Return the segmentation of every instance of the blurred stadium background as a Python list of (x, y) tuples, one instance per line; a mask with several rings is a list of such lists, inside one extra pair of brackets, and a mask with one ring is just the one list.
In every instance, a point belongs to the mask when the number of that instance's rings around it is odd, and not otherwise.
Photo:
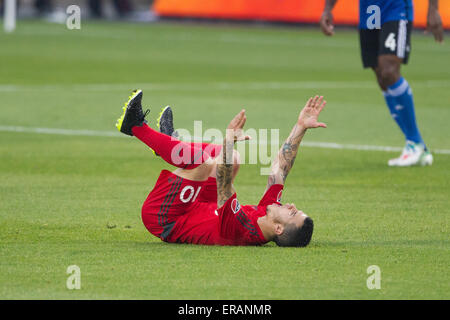
[[(386, 160), (399, 154), (404, 142), (391, 118), (371, 72), (362, 70), (356, 26), (358, 0), (340, 0), (334, 17), (347, 27), (339, 29), (331, 39), (324, 36), (316, 25), (324, 2), (313, 0), (222, 0), (92, 1), (42, 1), (21, 0), (18, 10), (17, 30), (10, 34), (0, 32), (0, 298), (7, 299), (328, 299), (441, 299), (450, 297), (449, 265), (450, 115), (449, 35), (442, 46), (419, 30), (413, 33), (411, 60), (403, 72), (414, 90), (419, 124), (427, 144), (435, 156), (435, 164), (428, 168), (388, 169)], [(192, 130), (194, 121), (203, 120), (203, 128), (225, 128), (231, 116), (244, 106), (248, 113), (247, 128), (278, 128), (283, 139), (304, 102), (312, 95), (323, 94), (329, 102), (322, 118), (329, 128), (308, 133), (294, 169), (288, 179), (283, 200), (294, 203), (315, 219), (316, 230), (310, 247), (303, 250), (281, 249), (272, 244), (260, 248), (210, 247), (166, 244), (148, 234), (140, 219), (141, 205), (165, 164), (134, 138), (122, 137), (113, 126), (131, 89), (144, 89), (144, 106), (152, 108), (149, 125), (153, 125), (160, 107), (170, 104), (175, 111), (175, 126)], [(242, 203), (257, 203), (266, 183), (258, 165), (244, 165), (235, 184)], [(81, 30), (67, 30), (65, 10), (68, 4), (81, 5)], [(379, 265), (382, 273), (382, 290), (369, 290), (366, 285), (368, 266)], [(81, 290), (66, 289), (67, 266), (78, 265), (81, 270)], [(424, 26), (427, 0), (415, 0), (418, 27)], [(439, 1), (444, 24), (449, 28), (450, 0)]]
[[(65, 9), (72, 4), (78, 5), (82, 8), (83, 18), (102, 18), (111, 19), (118, 18), (139, 21), (153, 21), (155, 17), (221, 19), (231, 20), (284, 22), (289, 23), (317, 23), (323, 9), (323, 1), (295, 0), (190, 0), (85, 0), (81, 1), (59, 0), (14, 0), (18, 6), (18, 16), (24, 18), (37, 17), (43, 17), (50, 21), (64, 21)], [(333, 11), (336, 24), (357, 25), (358, 21), (358, 0), (340, 0)], [(425, 28), (428, 5), (427, 0), (414, 0), (415, 14), (415, 27)], [(450, 2), (446, 0), (440, 0), (440, 10), (445, 28), (450, 28)]]

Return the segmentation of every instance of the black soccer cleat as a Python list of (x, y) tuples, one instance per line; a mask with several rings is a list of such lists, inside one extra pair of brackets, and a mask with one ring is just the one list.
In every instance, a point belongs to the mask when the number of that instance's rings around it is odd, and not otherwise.
[[(172, 110), (170, 106), (165, 106), (167, 107), (163, 108), (159, 114), (158, 118), (156, 122), (160, 132), (166, 135), (176, 138), (178, 138), (178, 134), (179, 133), (174, 130), (173, 121), (173, 114)], [(156, 156), (160, 155), (153, 150), (153, 152)]]
[(174, 137), (178, 137), (178, 133), (174, 130), (173, 119), (173, 114), (172, 110), (170, 106), (166, 106), (166, 107), (162, 109), (157, 120), (157, 127), (159, 128), (160, 132), (169, 136)]
[(149, 109), (144, 113), (141, 105), (143, 93), (142, 90), (134, 90), (123, 108), (123, 113), (121, 117), (117, 121), (116, 126), (119, 131), (130, 136), (133, 136), (132, 129), (135, 126), (141, 126), (145, 123), (148, 123), (145, 119), (146, 115), (151, 111)]

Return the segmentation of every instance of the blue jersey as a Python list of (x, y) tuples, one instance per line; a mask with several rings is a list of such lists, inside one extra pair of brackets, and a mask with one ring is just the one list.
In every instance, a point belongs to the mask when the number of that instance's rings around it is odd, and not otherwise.
[(374, 11), (367, 13), (368, 7), (375, 5), (380, 8), (380, 15), (381, 25), (389, 21), (393, 21), (404, 20), (413, 21), (413, 5), (412, 0), (360, 0), (360, 5), (359, 9), (360, 13), (359, 29), (368, 29), (367, 25), (367, 21)]

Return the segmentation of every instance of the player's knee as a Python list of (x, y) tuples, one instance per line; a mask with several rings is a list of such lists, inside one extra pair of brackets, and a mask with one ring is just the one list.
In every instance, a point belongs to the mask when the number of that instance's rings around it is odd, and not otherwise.
[(379, 67), (379, 71), (377, 73), (378, 81), (381, 87), (386, 87), (386, 88), (392, 85), (399, 79), (400, 75), (400, 69), (399, 64), (398, 62), (391, 59), (380, 59)]
[(399, 75), (395, 67), (394, 67), (389, 66), (382, 69), (379, 81), (383, 87), (388, 87), (392, 85), (398, 80), (399, 76)]

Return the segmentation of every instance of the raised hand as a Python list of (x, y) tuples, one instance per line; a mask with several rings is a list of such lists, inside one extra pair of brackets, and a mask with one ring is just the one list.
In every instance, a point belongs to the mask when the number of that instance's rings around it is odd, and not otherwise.
[(325, 123), (318, 122), (318, 117), (320, 113), (326, 105), (326, 101), (323, 100), (323, 96), (315, 96), (314, 98), (310, 98), (307, 102), (305, 106), (300, 113), (299, 117), (297, 122), (300, 127), (305, 129), (322, 127), (325, 128), (327, 127)]
[(245, 110), (243, 109), (232, 119), (228, 126), (226, 130), (227, 138), (233, 139), (233, 141), (239, 141), (248, 140), (252, 138), (249, 136), (244, 135), (243, 128), (245, 124), (246, 120)]

